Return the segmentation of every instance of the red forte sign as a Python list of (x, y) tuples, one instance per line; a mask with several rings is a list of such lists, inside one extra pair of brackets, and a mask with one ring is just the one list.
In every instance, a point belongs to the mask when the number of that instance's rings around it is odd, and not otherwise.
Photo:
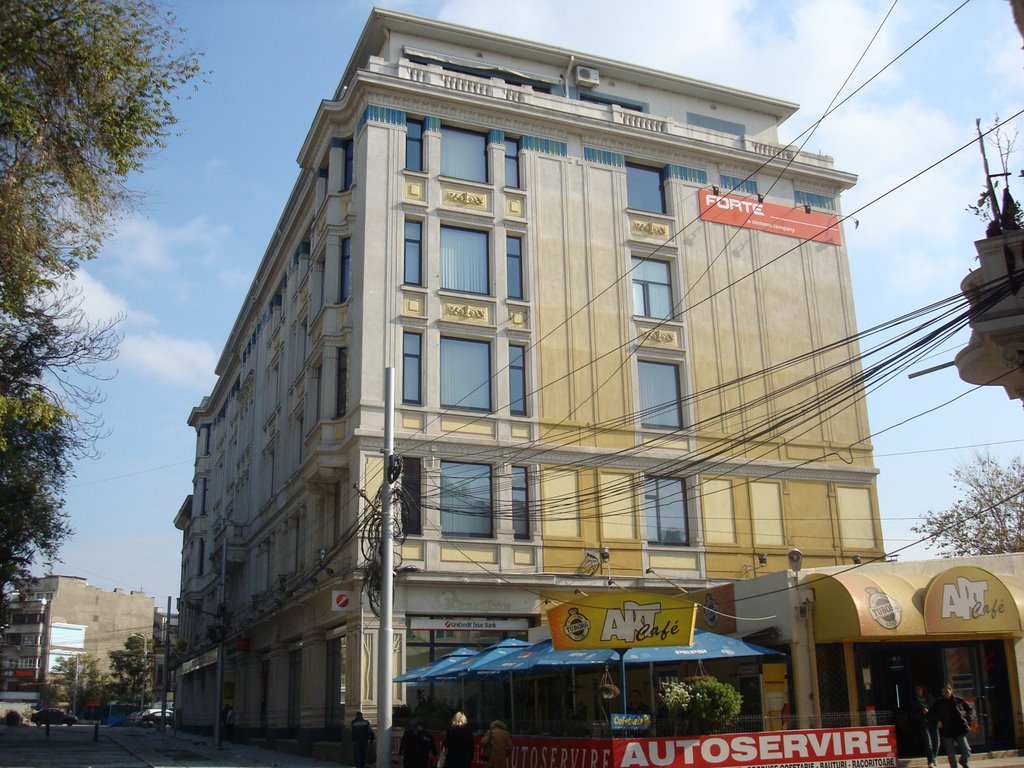
[(841, 242), (838, 216), (814, 211), (808, 212), (801, 206), (788, 207), (729, 195), (715, 195), (712, 191), (701, 190), (699, 196), (700, 218), (706, 221), (737, 227), (754, 229), (774, 234), (805, 240), (809, 240), (839, 246)]

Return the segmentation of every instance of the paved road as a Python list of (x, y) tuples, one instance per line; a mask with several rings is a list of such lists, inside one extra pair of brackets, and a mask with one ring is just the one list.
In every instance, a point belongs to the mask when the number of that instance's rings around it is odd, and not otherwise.
[(219, 749), (209, 740), (189, 734), (176, 735), (170, 729), (164, 735), (152, 728), (99, 726), (98, 739), (93, 725), (51, 726), (48, 737), (45, 728), (28, 725), (11, 728), (0, 726), (0, 768), (265, 768), (269, 766), (284, 768), (338, 768), (340, 764), (289, 755), (255, 747), (226, 743)]

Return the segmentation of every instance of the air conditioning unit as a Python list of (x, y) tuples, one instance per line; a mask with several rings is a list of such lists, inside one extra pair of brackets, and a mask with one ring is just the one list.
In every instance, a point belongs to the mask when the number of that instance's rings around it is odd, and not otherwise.
[(600, 83), (600, 77), (598, 69), (582, 66), (577, 66), (575, 70), (575, 82), (577, 86), (591, 88), (598, 86)]

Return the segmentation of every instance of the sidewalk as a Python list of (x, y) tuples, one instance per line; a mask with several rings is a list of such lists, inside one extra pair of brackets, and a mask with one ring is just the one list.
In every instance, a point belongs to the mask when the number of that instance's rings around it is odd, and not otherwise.
[(168, 730), (164, 734), (155, 728), (98, 726), (81, 724), (74, 726), (51, 726), (48, 737), (45, 727), (26, 725), (10, 728), (0, 725), (0, 768), (83, 768), (87, 766), (115, 766), (122, 768), (343, 768), (342, 764), (293, 755), (248, 745), (225, 743), (219, 749), (211, 738)]

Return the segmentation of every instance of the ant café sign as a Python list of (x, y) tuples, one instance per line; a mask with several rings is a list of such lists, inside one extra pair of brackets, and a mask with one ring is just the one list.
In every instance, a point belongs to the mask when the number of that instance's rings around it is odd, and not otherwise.
[(553, 647), (559, 650), (598, 649), (626, 649), (638, 647), (687, 646), (693, 643), (696, 606), (692, 601), (658, 594), (624, 591), (590, 596), (578, 596), (572, 601), (558, 605), (548, 611), (548, 622), (550, 627)]

